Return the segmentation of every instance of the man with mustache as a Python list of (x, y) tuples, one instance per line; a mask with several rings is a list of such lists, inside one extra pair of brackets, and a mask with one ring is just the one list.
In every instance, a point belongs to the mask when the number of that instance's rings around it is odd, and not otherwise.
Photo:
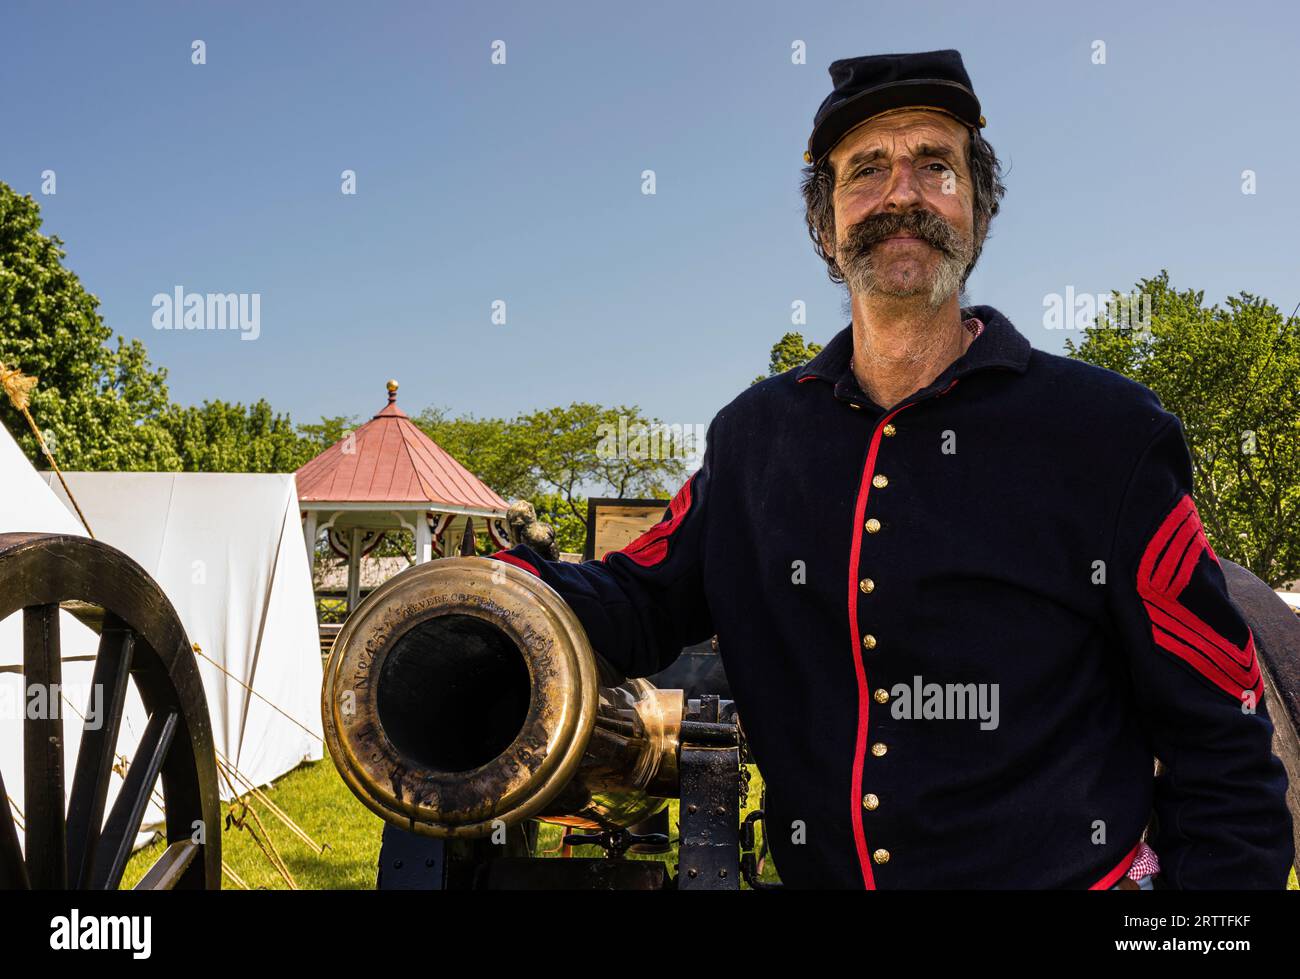
[[(494, 556), (539, 575), (574, 608), (598, 653), (633, 677), (667, 667), (683, 647), (715, 634), (749, 745), (768, 786), (766, 829), (783, 882), (801, 888), (1283, 888), (1293, 853), (1284, 769), (1270, 751), (1271, 731), (1251, 632), (1231, 600), (1191, 498), (1191, 466), (1180, 423), (1141, 385), (1089, 365), (1037, 351), (995, 307), (963, 305), (961, 295), (1004, 194), (997, 157), (981, 133), (985, 120), (958, 51), (847, 58), (830, 65), (834, 89), (815, 115), (803, 187), (809, 233), (832, 278), (848, 289), (853, 320), (808, 364), (750, 387), (717, 413), (702, 466), (676, 494), (661, 522), (621, 551), (579, 566), (547, 562), (525, 545)], [(968, 690), (999, 705), (996, 724), (917, 695), (926, 688)]]

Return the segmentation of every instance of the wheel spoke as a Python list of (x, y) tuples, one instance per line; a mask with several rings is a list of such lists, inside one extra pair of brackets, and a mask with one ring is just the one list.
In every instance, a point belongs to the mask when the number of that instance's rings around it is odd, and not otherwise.
[(116, 889), (119, 884), (160, 770), (170, 747), (178, 725), (178, 716), (175, 711), (157, 712), (151, 717), (128, 769), (124, 785), (115, 802), (104, 828), (96, 854), (90, 886), (95, 889)]
[(2, 772), (0, 775), (0, 807), (4, 807), (0, 816), (0, 890), (30, 889), (30, 883), (10, 805), (4, 784)]
[(200, 845), (190, 840), (183, 840), (170, 845), (136, 885), (135, 890), (170, 890), (176, 888), (201, 849)]
[(24, 787), (25, 791), (27, 863), (32, 886), (39, 889), (64, 889), (67, 885), (67, 858), (65, 832), (63, 738), (60, 704), (61, 664), (59, 633), (59, 610), (57, 604), (48, 604), (24, 608)]
[(73, 888), (83, 888), (89, 885), (101, 831), (107, 793), (125, 700), (135, 639), (135, 634), (114, 616), (105, 616), (78, 755), (69, 804), (67, 829), (70, 884)]

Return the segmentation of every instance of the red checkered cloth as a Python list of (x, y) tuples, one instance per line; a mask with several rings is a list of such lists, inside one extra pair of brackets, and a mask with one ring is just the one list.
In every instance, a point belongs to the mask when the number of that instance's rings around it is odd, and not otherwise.
[(1138, 880), (1145, 876), (1158, 873), (1160, 869), (1159, 859), (1154, 851), (1144, 841), (1139, 844), (1138, 852), (1126, 875), (1129, 879)]
[(973, 339), (978, 338), (984, 329), (984, 323), (976, 317), (972, 317), (964, 321), (963, 326), (972, 334)]

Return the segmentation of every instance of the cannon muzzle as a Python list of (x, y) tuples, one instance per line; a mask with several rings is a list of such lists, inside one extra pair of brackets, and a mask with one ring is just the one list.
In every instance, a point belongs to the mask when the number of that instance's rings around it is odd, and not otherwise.
[(681, 690), (659, 690), (643, 679), (624, 681), (595, 655), (580, 622), (558, 594), (534, 576), (505, 563), (481, 558), (453, 558), (417, 565), (382, 584), (351, 614), (337, 637), (325, 671), (322, 706), (326, 745), (341, 775), (356, 796), (376, 814), (408, 831), (442, 838), (486, 836), (497, 826), (535, 817), (591, 830), (631, 827), (662, 809), (678, 790), (678, 754), (684, 704)]

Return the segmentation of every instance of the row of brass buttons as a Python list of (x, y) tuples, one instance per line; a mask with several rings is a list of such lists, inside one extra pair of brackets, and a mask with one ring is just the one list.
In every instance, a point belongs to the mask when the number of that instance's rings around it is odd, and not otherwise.
[[(875, 811), (880, 805), (880, 798), (875, 793), (866, 793), (863, 798), (862, 804), (867, 811)], [(872, 853), (873, 862), (881, 866), (888, 862), (891, 855), (887, 849), (879, 848)], [(889, 748), (882, 742), (877, 742), (871, 745), (871, 752), (874, 757), (883, 757)], [(888, 690), (879, 687), (872, 696), (878, 704), (885, 704), (889, 699)], [(871, 578), (863, 578), (860, 582), (860, 590), (868, 595), (874, 591), (875, 583)], [(875, 518), (871, 518), (866, 521), (865, 528), (868, 533), (875, 534), (881, 529), (880, 521)], [(882, 489), (888, 486), (888, 478), (883, 474), (876, 474), (871, 482), (875, 488)], [(864, 648), (873, 649), (878, 643), (873, 635), (868, 634), (863, 637)], [(892, 437), (896, 434), (896, 428), (888, 423), (882, 429), (883, 436)]]

